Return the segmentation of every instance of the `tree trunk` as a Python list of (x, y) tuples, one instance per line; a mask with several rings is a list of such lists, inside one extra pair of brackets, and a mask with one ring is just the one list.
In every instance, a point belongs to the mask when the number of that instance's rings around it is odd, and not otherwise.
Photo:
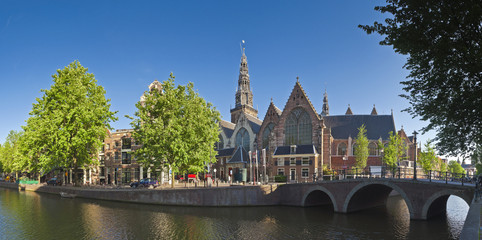
[(171, 165), (169, 165), (169, 170), (171, 170), (171, 188), (174, 188), (174, 182), (175, 178), (174, 177), (174, 173), (171, 167)]
[(80, 185), (78, 175), (78, 170), (77, 172), (78, 168), (77, 162), (78, 161), (74, 160), (73, 178), (73, 182), (74, 186), (79, 187)]

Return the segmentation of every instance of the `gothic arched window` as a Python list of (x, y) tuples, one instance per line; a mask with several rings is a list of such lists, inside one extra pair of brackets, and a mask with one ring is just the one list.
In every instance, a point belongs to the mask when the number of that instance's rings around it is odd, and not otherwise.
[(301, 108), (295, 108), (290, 114), (287, 118), (285, 125), (285, 145), (293, 145), (312, 144), (312, 130), (311, 119), (308, 113)]
[(263, 148), (267, 148), (269, 144), (269, 138), (270, 134), (272, 131), (274, 127), (274, 123), (269, 123), (265, 128), (263, 132), (262, 141), (262, 146)]
[(250, 142), (249, 135), (248, 131), (244, 128), (240, 128), (242, 129), (239, 129), (236, 135), (236, 147), (241, 146), (239, 145), (243, 146), (248, 152), (250, 149)]
[(377, 146), (374, 142), (370, 142), (368, 145), (369, 153), (369, 155), (376, 156), (374, 155), (378, 155), (377, 152)]
[(216, 149), (219, 150), (223, 149), (224, 147), (224, 140), (222, 136), (223, 135), (219, 135), (219, 140), (216, 144)]
[(347, 145), (343, 142), (339, 144), (338, 147), (337, 151), (337, 155), (342, 155), (342, 156), (346, 155), (347, 147)]

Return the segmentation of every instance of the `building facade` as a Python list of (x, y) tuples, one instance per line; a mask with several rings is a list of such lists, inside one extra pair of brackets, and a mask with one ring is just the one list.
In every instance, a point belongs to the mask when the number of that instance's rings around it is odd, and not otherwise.
[[(237, 90), (235, 94), (235, 108), (231, 109), (231, 122), (221, 120), (217, 160), (213, 167), (220, 173), (218, 177), (225, 180), (240, 180), (234, 175), (242, 171), (247, 171), (247, 181), (252, 181), (249, 176), (252, 168), (249, 163), (255, 164), (248, 155), (251, 151), (251, 157), (256, 156), (260, 168), (259, 172), (263, 172), (266, 165), (267, 176), (271, 179), (277, 175), (284, 175), (288, 181), (297, 182), (312, 182), (322, 175), (324, 169), (336, 170), (349, 169), (354, 167), (356, 163), (354, 153), (359, 128), (364, 125), (367, 131), (369, 156), (367, 162), (368, 169), (382, 166), (382, 154), (380, 150), (379, 141), (385, 146), (389, 141), (389, 132), (401, 134), (406, 145), (407, 153), (404, 157), (406, 166), (414, 159), (416, 146), (413, 141), (413, 137), (407, 137), (403, 129), (398, 133), (395, 127), (393, 112), (389, 115), (379, 115), (374, 105), (370, 114), (354, 114), (349, 105), (344, 115), (330, 115), (327, 91), (323, 95), (323, 104), (322, 111), (318, 113), (303, 89), (298, 77), (283, 109), (278, 108), (271, 100), (262, 122), (257, 116), (258, 112), (253, 107), (253, 95), (251, 90), (246, 56), (243, 51), (241, 59)], [(266, 153), (266, 159), (261, 159), (263, 149)]]

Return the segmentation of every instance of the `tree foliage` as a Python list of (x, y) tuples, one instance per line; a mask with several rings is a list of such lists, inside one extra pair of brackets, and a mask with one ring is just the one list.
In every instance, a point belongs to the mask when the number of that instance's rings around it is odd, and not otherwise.
[(438, 150), (443, 154), (455, 154), (466, 153), (474, 149), (475, 144), (482, 144), (482, 85), (481, 81), (482, 67), (482, 2), (478, 0), (455, 1), (451, 0), (387, 0), (387, 5), (374, 7), (377, 12), (388, 13), (390, 17), (385, 19), (385, 23), (376, 22), (372, 25), (358, 25), (369, 34), (376, 33), (386, 37), (379, 44), (393, 46), (395, 52), (408, 56), (405, 68), (410, 71), (406, 81), (401, 82), (407, 94), (400, 95), (409, 100), (411, 107), (404, 109), (414, 116), (430, 122), (422, 131), (437, 130), (436, 140)]
[(425, 150), (421, 152), (418, 161), (420, 163), (423, 170), (425, 174), (429, 173), (430, 170), (435, 170), (435, 168), (439, 166), (438, 158), (436, 155), (435, 150), (429, 138), (429, 141), (428, 139), (424, 146)]
[(22, 148), (28, 160), (24, 170), (46, 172), (58, 167), (72, 167), (76, 169), (88, 164), (92, 164), (98, 153), (107, 132), (110, 127), (109, 122), (116, 120), (115, 113), (110, 111), (110, 100), (105, 98), (105, 89), (98, 84), (92, 73), (87, 73), (88, 69), (83, 67), (77, 60), (61, 70), (59, 69), (53, 77), (53, 85), (48, 89), (42, 89), (43, 96), (36, 99), (25, 127), (25, 140)]
[(389, 133), (389, 140), (388, 145), (383, 147), (384, 150), (383, 161), (390, 170), (395, 171), (402, 157), (406, 152), (406, 146), (403, 141), (400, 135), (396, 134), (395, 135), (392, 131), (390, 132)]
[(363, 125), (358, 128), (359, 131), (357, 136), (355, 140), (356, 144), (354, 151), (354, 153), (356, 160), (356, 167), (362, 169), (366, 167), (369, 154), (368, 146), (369, 142), (367, 138), (365, 125)]
[(0, 164), (2, 172), (6, 172), (9, 173), (22, 170), (22, 164), (24, 157), (20, 150), (21, 139), (23, 135), (23, 131), (13, 131), (13, 130), (9, 132), (3, 145), (0, 146)]
[(477, 174), (481, 174), (482, 172), (482, 144), (478, 144), (480, 145), (477, 145), (474, 151), (471, 156), (471, 163), (476, 167), (477, 173)]
[(460, 176), (460, 174), (464, 174), (465, 172), (465, 170), (463, 168), (457, 161), (451, 160), (448, 165), (448, 171), (453, 174), (458, 175), (459, 178)]
[(170, 78), (162, 83), (162, 91), (154, 89), (144, 94), (144, 101), (136, 103), (137, 111), (131, 124), (134, 129), (133, 138), (143, 146), (134, 152), (139, 162), (147, 166), (161, 167), (168, 166), (174, 172), (188, 171), (195, 172), (203, 171), (206, 165), (215, 161), (215, 144), (218, 140), (219, 131), (218, 126), (220, 119), (220, 114), (212, 105), (208, 103), (195, 92), (193, 84), (189, 83), (185, 86), (180, 85), (176, 87), (174, 82), (175, 78), (171, 72)]

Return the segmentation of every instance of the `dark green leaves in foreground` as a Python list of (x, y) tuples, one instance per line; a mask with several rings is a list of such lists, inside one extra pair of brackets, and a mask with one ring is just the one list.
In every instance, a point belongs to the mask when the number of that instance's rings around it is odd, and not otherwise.
[(478, 0), (466, 0), (462, 1), (446, 0), (387, 0), (387, 6), (377, 6), (374, 10), (389, 14), (384, 23), (376, 22), (372, 25), (362, 25), (358, 26), (370, 34), (375, 32), (386, 37), (379, 44), (393, 46), (395, 52), (408, 55), (407, 61), (404, 67), (410, 71), (407, 80), (402, 83), (407, 94), (401, 95), (410, 102), (411, 106), (406, 110), (414, 117), (418, 117), (429, 122), (423, 131), (436, 130), (437, 147), (441, 154), (463, 154), (473, 150), (477, 144), (482, 144), (482, 84), (481, 80), (482, 68), (482, 1)]

